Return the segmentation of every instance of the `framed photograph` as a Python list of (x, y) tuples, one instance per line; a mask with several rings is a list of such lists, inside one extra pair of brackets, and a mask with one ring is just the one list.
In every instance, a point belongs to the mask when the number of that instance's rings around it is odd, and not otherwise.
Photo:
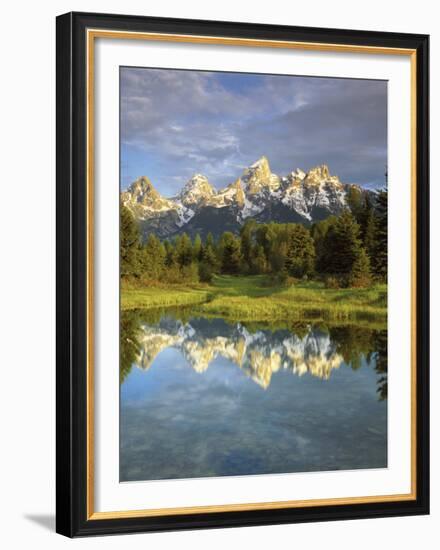
[(429, 513), (428, 274), (428, 36), (420, 35), (69, 12), (57, 18), (57, 532), (70, 537), (105, 534), (425, 514)]

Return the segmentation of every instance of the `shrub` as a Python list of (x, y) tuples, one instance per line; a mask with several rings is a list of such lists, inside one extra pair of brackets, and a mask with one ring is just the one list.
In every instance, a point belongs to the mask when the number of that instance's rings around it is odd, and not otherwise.
[(214, 273), (212, 266), (204, 262), (200, 262), (198, 272), (200, 281), (203, 282), (210, 283), (212, 280)]
[(341, 288), (341, 279), (334, 275), (329, 275), (324, 278), (324, 284), (325, 288), (330, 289), (337, 289)]

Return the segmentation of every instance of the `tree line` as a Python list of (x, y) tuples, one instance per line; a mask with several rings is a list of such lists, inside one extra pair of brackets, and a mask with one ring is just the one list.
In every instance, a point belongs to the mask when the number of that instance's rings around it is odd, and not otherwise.
[(267, 274), (280, 283), (290, 278), (321, 278), (331, 287), (362, 287), (370, 285), (373, 280), (386, 281), (387, 273), (387, 189), (372, 194), (363, 194), (354, 189), (348, 196), (348, 207), (339, 216), (332, 216), (309, 227), (295, 223), (258, 223), (252, 219), (247, 220), (237, 236), (227, 230), (216, 241), (210, 232), (204, 241), (198, 234), (192, 239), (185, 233), (163, 241), (151, 232), (142, 243), (138, 226), (131, 213), (126, 207), (121, 206), (121, 239), (120, 244), (121, 276), (151, 281), (161, 281), (170, 283), (193, 282), (209, 282), (215, 274), (246, 275)]

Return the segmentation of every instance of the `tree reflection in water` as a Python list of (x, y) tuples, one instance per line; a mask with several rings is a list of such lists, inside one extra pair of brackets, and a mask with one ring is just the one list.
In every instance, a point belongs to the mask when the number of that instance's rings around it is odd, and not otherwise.
[(170, 347), (179, 349), (189, 365), (199, 373), (206, 371), (213, 360), (218, 357), (226, 358), (243, 370), (251, 379), (264, 388), (268, 388), (273, 375), (280, 370), (288, 370), (299, 376), (307, 374), (323, 379), (329, 379), (333, 370), (345, 364), (356, 370), (363, 365), (371, 366), (377, 372), (377, 391), (379, 400), (387, 399), (387, 334), (385, 330), (370, 329), (353, 325), (339, 326), (311, 325), (307, 323), (279, 324), (269, 327), (256, 323), (251, 324), (229, 323), (221, 319), (209, 319), (191, 318), (189, 310), (180, 309), (163, 311), (121, 311), (120, 336), (120, 383), (124, 381), (134, 366), (147, 371), (159, 353)]

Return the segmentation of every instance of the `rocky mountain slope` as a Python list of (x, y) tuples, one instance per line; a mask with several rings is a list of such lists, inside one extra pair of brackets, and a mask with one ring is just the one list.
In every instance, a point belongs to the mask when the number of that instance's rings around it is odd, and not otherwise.
[(326, 165), (317, 166), (306, 172), (298, 169), (285, 176), (279, 176), (271, 172), (268, 159), (264, 156), (245, 170), (238, 179), (223, 189), (217, 191), (204, 175), (196, 174), (188, 181), (179, 194), (171, 198), (165, 198), (156, 190), (148, 178), (144, 176), (135, 181), (127, 191), (121, 193), (121, 201), (133, 214), (139, 222), (143, 236), (152, 231), (161, 237), (168, 237), (184, 231), (193, 236), (198, 232), (202, 237), (211, 231), (215, 237), (228, 230), (237, 233), (246, 219), (253, 218), (259, 222), (275, 221), (280, 223), (293, 222), (308, 224), (324, 219), (330, 215), (340, 213), (343, 208), (347, 206), (347, 192), (356, 185), (342, 183), (337, 176), (332, 176)]

